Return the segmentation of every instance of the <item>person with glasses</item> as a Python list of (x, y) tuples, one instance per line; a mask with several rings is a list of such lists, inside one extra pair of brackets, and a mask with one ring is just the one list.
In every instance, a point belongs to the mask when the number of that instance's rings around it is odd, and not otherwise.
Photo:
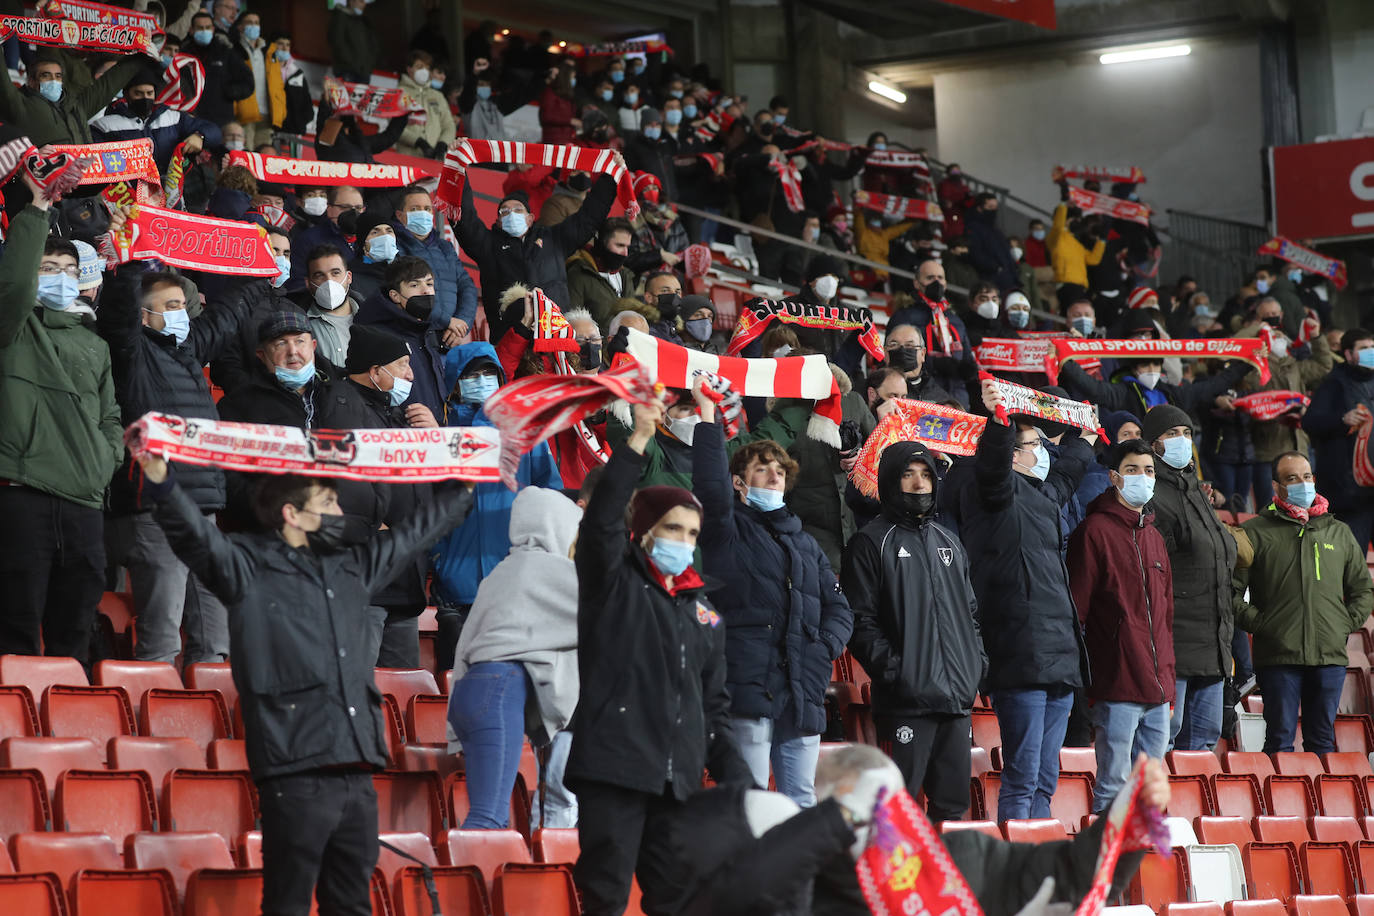
[[(333, 245), (344, 254), (345, 266), (350, 266), (355, 257), (354, 247), (348, 239), (357, 233), (359, 220), (364, 210), (364, 197), (355, 186), (342, 185), (326, 189), (304, 185), (297, 189), (302, 206), (299, 220), (292, 231), (292, 253), (291, 274), (284, 287), (289, 292), (297, 292), (305, 289), (308, 273), (307, 256), (321, 245)], [(325, 192), (324, 198), (319, 197), (321, 190)]]
[(894, 369), (902, 374), (906, 383), (906, 397), (931, 403), (938, 403), (953, 399), (952, 395), (924, 373), (928, 351), (925, 342), (918, 328), (912, 324), (902, 323), (888, 326), (884, 340), (884, 348), (886, 356), (885, 366)]
[(11, 220), (4, 256), (0, 263), (0, 513), (7, 521), (0, 529), (0, 654), (71, 656), (89, 664), (89, 638), (104, 585), (105, 561), (103, 507), (106, 486), (123, 457), (123, 426), (115, 394), (109, 349), (93, 328), (94, 313), (79, 301), (79, 255), (70, 241), (49, 236), (48, 203), (34, 179), (21, 170), (20, 177), (33, 199)]

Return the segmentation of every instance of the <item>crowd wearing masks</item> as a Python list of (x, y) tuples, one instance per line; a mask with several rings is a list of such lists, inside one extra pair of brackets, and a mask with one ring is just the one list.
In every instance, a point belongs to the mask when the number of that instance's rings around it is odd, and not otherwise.
[[(445, 754), (460, 756), (468, 807), (454, 829), (577, 828), (581, 852), (572, 873), (585, 914), (621, 914), (637, 880), (645, 913), (868, 913), (854, 870), (882, 799), (905, 789), (935, 825), (968, 817), (974, 710), (991, 706), (1001, 732), (999, 819), (1049, 818), (1065, 745), (1096, 748), (1095, 815), (1131, 786), (1160, 813), (1170, 792), (1159, 762), (1169, 750), (1212, 750), (1233, 736), (1240, 697), (1263, 696), (1267, 752), (1305, 750), (1331, 752), (1349, 637), (1374, 611), (1365, 553), (1374, 534), (1374, 499), (1352, 446), (1374, 399), (1374, 331), (1336, 328), (1322, 278), (1283, 262), (1260, 262), (1234, 291), (1158, 284), (1159, 243), (1149, 226), (1076, 210), (1068, 194), (1052, 215), (1008, 236), (995, 194), (970, 190), (957, 164), (923, 179), (882, 132), (850, 145), (826, 142), (780, 94), (755, 111), (708, 72), (661, 51), (565, 56), (547, 33), (529, 41), (485, 21), (466, 38), (464, 73), (438, 28), (423, 28), (403, 54), (380, 48), (375, 23), (387, 0), (336, 2), (326, 25), (333, 77), (366, 84), (388, 63), (425, 118), (395, 117), (368, 128), (317, 98), (272, 10), (219, 0), (160, 9), (162, 62), (23, 48), (27, 85), (0, 84), (0, 158), (7, 223), (0, 259), (0, 609), (0, 654), (72, 656), (90, 671), (112, 651), (95, 622), (105, 592), (131, 595), (135, 660), (182, 666), (229, 662), (239, 692), (246, 759), (261, 807), (264, 914), (365, 911), (378, 849), (375, 774), (395, 765), (373, 669), (432, 669), (449, 679)], [(270, 474), (131, 451), (124, 430), (150, 413), (315, 431), (501, 429), (504, 395), (522, 382), (621, 373), (658, 353), (653, 395), (612, 401), (544, 438), (505, 468), (512, 484)], [(250, 276), (120, 251), (139, 209), (80, 181), (89, 164), (48, 144), (149, 141), (157, 170), (184, 176), (166, 208), (253, 229), (273, 270)], [(608, 150), (606, 172), (501, 162), (498, 193), (447, 197), (431, 177), (391, 186), (268, 182), (228, 154), (245, 151), (371, 164), (390, 149), (439, 164), (461, 139), (507, 139), (507, 115), (536, 105), (544, 143)], [(1037, 852), (963, 831), (942, 841), (990, 916), (1082, 899), (1103, 831), (1102, 820)], [(1258, 360), (1121, 356), (1063, 363), (1056, 376), (987, 367), (979, 348), (1053, 331), (1080, 340), (1260, 339)], [(747, 336), (689, 259), (689, 247), (743, 241), (714, 214), (799, 240), (753, 239), (751, 264), (800, 315), (865, 315), (869, 322), (776, 317)], [(907, 427), (859, 463), (916, 401), (982, 424), (975, 445), (948, 449)], [(999, 380), (1097, 408), (1092, 429), (1016, 409)], [(200, 102), (183, 110), (162, 101), (168, 65), (188, 54), (205, 70)], [(889, 218), (836, 188), (939, 203), (939, 220)], [(801, 356), (833, 386), (832, 405), (776, 383)], [(525, 745), (538, 751), (538, 792), (520, 794)], [(1277, 415), (1252, 413), (1247, 395), (1293, 394)], [(870, 685), (860, 704), (836, 696), (857, 667)], [(1127, 854), (1112, 877), (1118, 894), (1141, 859)], [(750, 380), (728, 378), (733, 356), (750, 360)], [(433, 609), (432, 661), (421, 622)]]

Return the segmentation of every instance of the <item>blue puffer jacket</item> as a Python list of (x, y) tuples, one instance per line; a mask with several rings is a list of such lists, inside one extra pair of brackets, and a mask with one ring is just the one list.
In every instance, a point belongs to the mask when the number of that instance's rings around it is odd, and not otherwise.
[(92, 137), (95, 142), (108, 142), (125, 141), (147, 138), (152, 140), (155, 160), (160, 171), (165, 174), (176, 145), (197, 132), (204, 138), (204, 148), (218, 147), (222, 142), (221, 128), (214, 123), (171, 108), (165, 105), (154, 105), (146, 121), (134, 115), (125, 101), (117, 101), (108, 106), (104, 115), (90, 123)]
[[(456, 604), (469, 605), (474, 601), (480, 581), (506, 556), (510, 549), (509, 530), (511, 507), (518, 491), (512, 491), (503, 483), (478, 483), (474, 489), (474, 506), (464, 522), (443, 538), (433, 550), (436, 590), (442, 599)], [(517, 474), (518, 487), (535, 486), (561, 490), (562, 481), (547, 443), (542, 443), (521, 458)], [(503, 385), (506, 380), (494, 348), (485, 341), (463, 345), (450, 350), (445, 359), (445, 384), (448, 391), (453, 391), (466, 367), (475, 359), (486, 358), (492, 362)], [(490, 422), (478, 405), (449, 402), (448, 423), (452, 426), (491, 426)]]
[(419, 257), (427, 262), (433, 271), (435, 286), (435, 299), (430, 324), (437, 329), (445, 328), (451, 318), (457, 318), (466, 322), (471, 327), (475, 319), (478, 300), (477, 287), (461, 262), (452, 244), (444, 238), (436, 217), (436, 226), (427, 237), (419, 239), (400, 222), (392, 221), (400, 255)]
[(721, 424), (700, 422), (693, 437), (693, 491), (704, 507), (700, 541), (704, 574), (725, 584), (711, 595), (726, 624), (727, 685), (731, 696), (731, 714), (738, 717), (778, 719), (790, 713), (803, 734), (820, 734), (826, 726), (824, 702), (834, 660), (840, 656), (851, 635), (854, 619), (826, 556), (814, 538), (802, 530), (801, 520), (786, 507), (766, 513), (741, 502), (731, 482)]

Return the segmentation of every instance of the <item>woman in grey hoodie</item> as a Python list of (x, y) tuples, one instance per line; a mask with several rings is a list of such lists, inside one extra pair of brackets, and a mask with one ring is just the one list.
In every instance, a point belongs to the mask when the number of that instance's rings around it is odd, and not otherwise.
[(572, 557), (582, 510), (558, 491), (529, 486), (516, 496), (511, 510), (509, 555), (482, 581), (457, 646), (448, 715), (454, 752), (459, 744), (464, 752), (469, 809), (462, 829), (500, 829), (508, 827), (511, 798), (526, 733), (535, 746), (547, 746), (571, 718), (578, 696), (577, 627), (577, 576)]

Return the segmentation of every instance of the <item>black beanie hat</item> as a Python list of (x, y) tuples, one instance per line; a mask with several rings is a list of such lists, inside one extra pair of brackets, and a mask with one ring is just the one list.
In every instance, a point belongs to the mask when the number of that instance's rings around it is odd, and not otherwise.
[(345, 371), (349, 374), (358, 374), (366, 372), (372, 367), (389, 364), (404, 356), (411, 355), (409, 345), (400, 337), (383, 329), (366, 325), (354, 325), (351, 331), (345, 366)]
[(519, 201), (528, 212), (530, 209), (530, 200), (528, 194), (522, 190), (515, 190), (508, 193), (504, 193), (498, 203), (498, 210), (503, 203), (509, 200)]
[(828, 255), (818, 255), (809, 262), (805, 278), (808, 283), (824, 275), (835, 275), (839, 281), (844, 281), (849, 276), (839, 260)]
[(355, 254), (360, 257), (366, 254), (366, 238), (377, 226), (386, 224), (390, 222), (389, 217), (381, 212), (366, 210), (357, 218), (356, 229)]
[(1165, 432), (1176, 426), (1184, 426), (1193, 429), (1195, 425), (1193, 420), (1188, 413), (1180, 408), (1170, 404), (1159, 404), (1152, 408), (1146, 413), (1142, 429), (1142, 438), (1147, 444), (1151, 444)]

